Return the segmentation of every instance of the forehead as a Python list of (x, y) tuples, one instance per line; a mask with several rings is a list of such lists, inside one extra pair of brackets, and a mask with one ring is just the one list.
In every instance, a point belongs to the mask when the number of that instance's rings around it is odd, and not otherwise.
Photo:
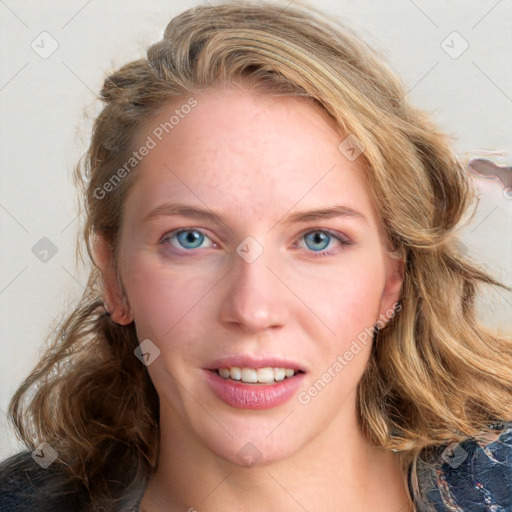
[(267, 211), (277, 215), (299, 203), (301, 207), (320, 207), (322, 203), (343, 204), (365, 210), (370, 216), (374, 210), (361, 159), (350, 161), (337, 149), (344, 136), (324, 110), (310, 99), (295, 97), (278, 97), (254, 93), (235, 86), (221, 90), (209, 91), (193, 96), (196, 106), (181, 110), (188, 98), (175, 101), (146, 125), (139, 138), (140, 144), (151, 138), (154, 146), (137, 166), (137, 182), (130, 193), (143, 211), (169, 199), (192, 200), (195, 204), (201, 202), (220, 211), (242, 209), (253, 215)]

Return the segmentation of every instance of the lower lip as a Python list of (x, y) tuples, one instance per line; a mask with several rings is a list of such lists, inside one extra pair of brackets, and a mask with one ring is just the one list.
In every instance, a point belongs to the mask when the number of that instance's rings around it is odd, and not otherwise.
[(240, 381), (235, 381), (231, 379), (225, 379), (213, 371), (204, 369), (206, 380), (215, 395), (227, 404), (235, 408), (248, 409), (268, 409), (276, 407), (284, 403), (296, 394), (304, 376), (304, 373), (298, 373), (291, 378), (287, 378), (274, 384), (251, 384)]

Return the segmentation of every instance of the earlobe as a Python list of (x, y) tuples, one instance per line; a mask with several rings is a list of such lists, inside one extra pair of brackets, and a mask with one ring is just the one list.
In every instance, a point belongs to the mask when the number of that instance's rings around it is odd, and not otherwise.
[(379, 330), (383, 328), (395, 314), (396, 304), (399, 302), (404, 278), (405, 265), (403, 260), (402, 259), (390, 259), (390, 264), (388, 268), (388, 274), (381, 298), (381, 305), (378, 323)]
[(103, 297), (106, 310), (114, 322), (123, 325), (127, 325), (133, 321), (133, 316), (131, 312), (121, 285), (113, 259), (113, 248), (108, 238), (104, 235), (96, 232), (94, 236), (93, 253), (93, 257), (94, 263), (100, 272), (102, 279)]

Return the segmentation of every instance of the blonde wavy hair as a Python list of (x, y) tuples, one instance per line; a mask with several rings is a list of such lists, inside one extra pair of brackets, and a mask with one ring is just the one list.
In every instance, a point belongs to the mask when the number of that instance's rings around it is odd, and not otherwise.
[[(125, 197), (137, 176), (136, 168), (102, 199), (94, 191), (109, 181), (134, 150), (134, 142), (141, 129), (171, 101), (239, 80), (265, 95), (309, 97), (326, 110), (342, 133), (354, 135), (366, 147), (361, 156), (373, 195), (391, 243), (406, 266), (399, 312), (375, 337), (371, 357), (358, 388), (358, 410), (361, 428), (369, 443), (398, 452), (404, 468), (415, 467), (424, 448), (480, 435), (493, 423), (512, 420), (512, 340), (479, 324), (474, 304), (479, 284), (503, 286), (458, 250), (456, 230), (476, 197), (466, 167), (452, 152), (449, 141), (424, 113), (409, 104), (405, 87), (379, 55), (339, 21), (336, 26), (310, 5), (284, 7), (263, 2), (229, 2), (214, 6), (204, 5), (183, 12), (169, 22), (162, 40), (148, 48), (147, 57), (129, 63), (107, 76), (100, 94), (104, 106), (94, 122), (91, 145), (74, 172), (86, 215), (83, 236), (89, 258), (93, 261), (90, 241), (95, 232), (106, 235), (116, 250)], [(105, 310), (100, 270), (93, 264), (86, 290), (76, 307), (64, 317), (44, 356), (13, 396), (9, 411), (19, 436), (31, 450), (44, 440), (55, 449), (68, 475), (86, 485), (93, 510), (121, 510), (136, 497), (140, 497), (156, 462), (159, 448), (159, 401), (146, 368), (133, 355), (138, 343), (134, 323), (124, 326), (114, 323)]]

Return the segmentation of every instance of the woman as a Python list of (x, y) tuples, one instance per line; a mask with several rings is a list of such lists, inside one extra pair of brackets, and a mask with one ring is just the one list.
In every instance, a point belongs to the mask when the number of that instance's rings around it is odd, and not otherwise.
[(293, 7), (233, 2), (192, 9), (171, 20), (161, 41), (149, 48), (147, 58), (129, 63), (108, 77), (101, 92), (104, 107), (95, 122), (90, 148), (77, 170), (87, 214), (84, 236), (93, 267), (83, 299), (63, 323), (52, 346), (12, 399), (9, 413), (29, 450), (4, 462), (0, 471), (2, 510), (206, 511), (221, 510), (380, 510), (511, 510), (512, 440), (512, 341), (477, 324), (473, 302), (479, 284), (501, 285), (458, 252), (454, 230), (474, 199), (465, 166), (455, 158), (445, 138), (423, 113), (406, 103), (404, 89), (380, 58), (346, 28), (333, 28), (317, 14)]

